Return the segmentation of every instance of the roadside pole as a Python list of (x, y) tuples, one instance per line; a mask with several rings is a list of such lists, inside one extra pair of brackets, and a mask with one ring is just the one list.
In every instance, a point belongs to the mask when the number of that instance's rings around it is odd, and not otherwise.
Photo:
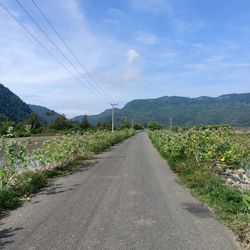
[(114, 132), (114, 107), (118, 105), (118, 103), (111, 103), (112, 109), (112, 132)]

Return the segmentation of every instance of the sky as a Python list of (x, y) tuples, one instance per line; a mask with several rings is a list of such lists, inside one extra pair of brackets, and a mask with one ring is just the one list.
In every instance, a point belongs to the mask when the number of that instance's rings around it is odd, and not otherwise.
[[(32, 21), (15, 0), (0, 0), (17, 19), (42, 43), (44, 47), (34, 40), (0, 5), (0, 82), (16, 94), (27, 103), (44, 106), (62, 113), (71, 118), (77, 115), (85, 114), (89, 115), (99, 113), (109, 108), (111, 102), (117, 102), (120, 109), (128, 102), (134, 99), (155, 98), (163, 96), (184, 96), (188, 97), (211, 96), (218, 96), (224, 94), (250, 92), (250, 0), (107, 0), (34, 0), (44, 13), (48, 19), (77, 57), (83, 67), (78, 64), (39, 13), (32, 0), (18, 0), (27, 11), (46, 32), (68, 59), (73, 63), (74, 67), (69, 63)], [(90, 92), (89, 82), (96, 87)], [(58, 63), (51, 55), (55, 56), (60, 63)], [(74, 74), (69, 73), (66, 69)]]

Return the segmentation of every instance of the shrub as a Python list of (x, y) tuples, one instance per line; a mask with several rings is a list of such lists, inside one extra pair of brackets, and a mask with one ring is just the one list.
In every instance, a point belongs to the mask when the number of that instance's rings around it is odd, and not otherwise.
[(9, 209), (13, 208), (17, 205), (18, 201), (18, 196), (16, 192), (12, 190), (5, 188), (1, 190), (0, 191), (0, 207), (5, 209)]

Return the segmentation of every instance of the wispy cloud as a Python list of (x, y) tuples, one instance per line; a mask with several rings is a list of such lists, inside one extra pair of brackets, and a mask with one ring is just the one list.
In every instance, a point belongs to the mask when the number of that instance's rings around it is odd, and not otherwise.
[[(235, 4), (230, 13), (242, 13), (241, 17), (233, 16), (229, 24), (221, 18), (224, 6), (220, 6), (221, 11), (216, 18), (210, 10), (202, 5), (187, 4), (190, 1), (160, 0), (102, 1), (98, 3), (91, 0), (46, 0), (38, 2), (51, 22), (62, 35), (86, 68), (109, 94), (124, 102), (128, 101), (133, 98), (156, 97), (162, 95), (184, 95), (188, 96), (218, 94), (241, 91), (249, 91), (249, 77), (250, 59), (249, 46), (250, 32), (239, 27), (248, 27), (250, 23), (248, 13), (236, 12), (239, 4)], [(78, 82), (59, 65), (13, 20), (0, 8), (0, 81), (29, 103), (40, 104), (71, 116), (80, 113), (97, 113), (103, 110), (104, 106), (99, 99)], [(70, 70), (75, 71), (37, 29), (12, 0), (4, 0), (10, 9)], [(56, 38), (52, 31), (41, 18), (29, 0), (24, 0), (23, 3), (53, 38)], [(67, 53), (60, 41), (56, 39), (59, 47)], [(39, 93), (40, 98), (35, 96)]]
[(171, 52), (171, 50), (169, 51), (161, 52), (160, 55), (161, 58), (168, 60), (173, 60), (177, 58), (178, 56), (178, 52), (173, 50)]
[(127, 60), (128, 64), (133, 65), (137, 62), (140, 57), (140, 55), (137, 51), (133, 49), (129, 49), (127, 52)]
[(167, 11), (167, 12), (171, 11), (171, 8), (170, 1), (162, 0), (146, 0), (148, 1), (140, 0), (128, 0), (130, 6), (135, 9), (142, 12), (157, 13), (162, 13)]
[(137, 41), (144, 44), (149, 45), (154, 45), (158, 43), (158, 38), (155, 34), (148, 32), (138, 32), (138, 34), (136, 36), (136, 41)]
[(131, 85), (137, 84), (143, 82), (144, 77), (141, 71), (141, 61), (142, 57), (139, 52), (138, 53), (135, 49), (129, 48), (126, 52), (123, 63), (116, 71), (110, 71), (106, 73), (102, 79), (102, 81), (107, 82), (110, 84), (118, 86), (122, 86)]
[(114, 25), (121, 25), (122, 20), (125, 18), (125, 12), (118, 8), (108, 8), (103, 14), (102, 22)]
[[(0, 9), (0, 61), (1, 65), (0, 69), (1, 81), (12, 89), (16, 93), (22, 95), (22, 98), (29, 103), (35, 101), (34, 97), (38, 90), (43, 92), (56, 93), (58, 89), (66, 88), (64, 86), (74, 86), (74, 95), (78, 92), (82, 92), (80, 99), (87, 99), (88, 96), (94, 97), (91, 93), (78, 82), (39, 46), (10, 16)], [(67, 24), (67, 33), (64, 25), (55, 25), (70, 46), (71, 46), (82, 62), (87, 70), (92, 73), (113, 64), (119, 56), (119, 51), (122, 45), (111, 38), (104, 38), (93, 33), (89, 27), (82, 9), (80, 7), (78, 1), (69, 0), (62, 2), (57, 0), (48, 5), (41, 3), (41, 7), (46, 13), (50, 13), (51, 4), (57, 6), (57, 15), (49, 15), (49, 19), (55, 24), (60, 21)], [(73, 72), (75, 72), (73, 68), (58, 54), (56, 50), (31, 23), (26, 20), (23, 12), (19, 9), (14, 9), (15, 14), (27, 25), (28, 29), (50, 49), (63, 63), (67, 67)], [(63, 98), (68, 98), (66, 91), (64, 95), (62, 92), (60, 96), (56, 95), (52, 98), (58, 101)], [(50, 103), (49, 95), (42, 97)], [(63, 46), (59, 42), (59, 46), (64, 50)], [(38, 100), (38, 104), (42, 104), (42, 100)], [(13, 12), (13, 7), (8, 6)], [(26, 90), (30, 95), (25, 95)], [(29, 9), (30, 5), (24, 5)], [(55, 34), (51, 33), (52, 37)], [(50, 30), (45, 26), (46, 29)]]

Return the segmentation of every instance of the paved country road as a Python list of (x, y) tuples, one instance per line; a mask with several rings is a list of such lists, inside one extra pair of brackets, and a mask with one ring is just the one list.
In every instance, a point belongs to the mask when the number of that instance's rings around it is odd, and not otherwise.
[(93, 249), (97, 250), (104, 249), (112, 250), (127, 249), (140, 249), (144, 250), (165, 249), (173, 250), (178, 249), (198, 249), (224, 250), (239, 249), (233, 238), (232, 234), (216, 221), (207, 208), (203, 206), (182, 186), (176, 183), (176, 177), (152, 145), (145, 132), (140, 134), (130, 138), (95, 158), (92, 164), (81, 166), (76, 172), (57, 180), (54, 185), (43, 190), (21, 207), (13, 211), (7, 216), (1, 219), (1, 249), (15, 249), (22, 250), (37, 249), (41, 250), (60, 249)]

